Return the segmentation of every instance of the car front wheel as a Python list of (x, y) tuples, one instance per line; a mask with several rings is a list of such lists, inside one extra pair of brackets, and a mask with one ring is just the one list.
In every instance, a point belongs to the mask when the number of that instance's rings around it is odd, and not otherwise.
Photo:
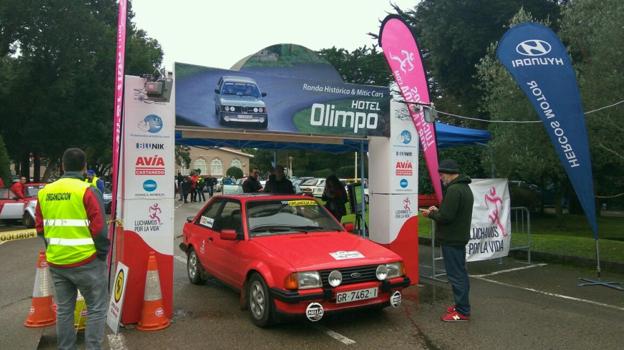
[(196, 253), (192, 247), (190, 247), (187, 254), (187, 271), (190, 282), (194, 284), (199, 285), (206, 283), (205, 273)]
[(23, 215), (22, 222), (23, 225), (28, 228), (32, 228), (35, 227), (35, 223), (34, 220), (31, 215), (27, 212), (26, 211)]
[(259, 274), (255, 273), (251, 275), (251, 276), (247, 284), (248, 288), (247, 292), (249, 309), (252, 322), (257, 326), (262, 327), (267, 327), (274, 323), (273, 306), (272, 299), (268, 291), (268, 288), (263, 278)]

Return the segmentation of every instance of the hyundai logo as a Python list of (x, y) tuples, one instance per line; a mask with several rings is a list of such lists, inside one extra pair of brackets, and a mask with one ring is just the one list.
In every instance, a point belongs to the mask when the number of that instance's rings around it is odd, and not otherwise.
[(354, 279), (360, 278), (363, 275), (359, 272), (354, 272), (349, 275)]
[(547, 42), (542, 40), (534, 39), (526, 40), (522, 42), (516, 46), (516, 51), (520, 54), (526, 56), (542, 56), (548, 54), (551, 50), (551, 45)]

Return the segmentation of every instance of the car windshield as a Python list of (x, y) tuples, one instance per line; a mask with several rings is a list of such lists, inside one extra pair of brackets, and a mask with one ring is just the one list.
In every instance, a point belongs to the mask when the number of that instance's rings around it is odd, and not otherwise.
[(252, 83), (225, 82), (223, 85), (221, 93), (223, 95), (227, 95), (248, 96), (258, 98), (260, 97), (260, 93), (257, 86)]
[(260, 200), (247, 203), (247, 217), (250, 237), (276, 235), (280, 234), (303, 233), (326, 231), (343, 231), (342, 227), (319, 205), (317, 201), (310, 199), (291, 199), (287, 200)]
[(38, 186), (29, 186), (26, 188), (25, 197), (36, 197), (38, 193), (41, 188)]
[(318, 181), (318, 179), (314, 178), (310, 179), (308, 179), (302, 182), (301, 185), (304, 186), (315, 186)]

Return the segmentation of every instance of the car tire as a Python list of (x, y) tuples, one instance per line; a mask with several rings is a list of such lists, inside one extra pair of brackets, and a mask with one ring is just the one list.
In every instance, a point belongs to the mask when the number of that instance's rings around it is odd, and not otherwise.
[(265, 281), (258, 273), (253, 273), (250, 277), (247, 283), (247, 293), (246, 293), (249, 312), (252, 322), (259, 327), (267, 327), (275, 323), (274, 310), (273, 301)]
[(31, 215), (27, 212), (26, 211), (23, 215), (22, 222), (23, 225), (28, 228), (34, 228), (35, 226), (35, 222)]
[(266, 119), (261, 123), (261, 128), (266, 129), (268, 126), (268, 118), (264, 118)]
[(192, 284), (201, 285), (206, 282), (206, 274), (202, 265), (196, 253), (192, 247), (189, 247), (187, 254), (187, 274), (189, 279)]

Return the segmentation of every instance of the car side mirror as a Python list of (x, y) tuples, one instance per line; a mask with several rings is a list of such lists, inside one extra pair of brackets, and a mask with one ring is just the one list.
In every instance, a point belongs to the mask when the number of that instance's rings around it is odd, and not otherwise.
[(235, 230), (231, 229), (225, 229), (220, 232), (220, 239), (223, 240), (228, 240), (233, 241), (238, 239), (238, 235)]
[(344, 229), (348, 232), (353, 232), (354, 230), (354, 224), (352, 223), (344, 223), (343, 225)]
[(194, 218), (194, 216), (188, 216), (186, 219), (187, 222), (189, 223), (193, 222)]
[(263, 92), (261, 93), (262, 97), (266, 97), (267, 95), (267, 93), (265, 92)]
[(214, 92), (217, 94), (219, 94), (219, 89), (214, 89)]

